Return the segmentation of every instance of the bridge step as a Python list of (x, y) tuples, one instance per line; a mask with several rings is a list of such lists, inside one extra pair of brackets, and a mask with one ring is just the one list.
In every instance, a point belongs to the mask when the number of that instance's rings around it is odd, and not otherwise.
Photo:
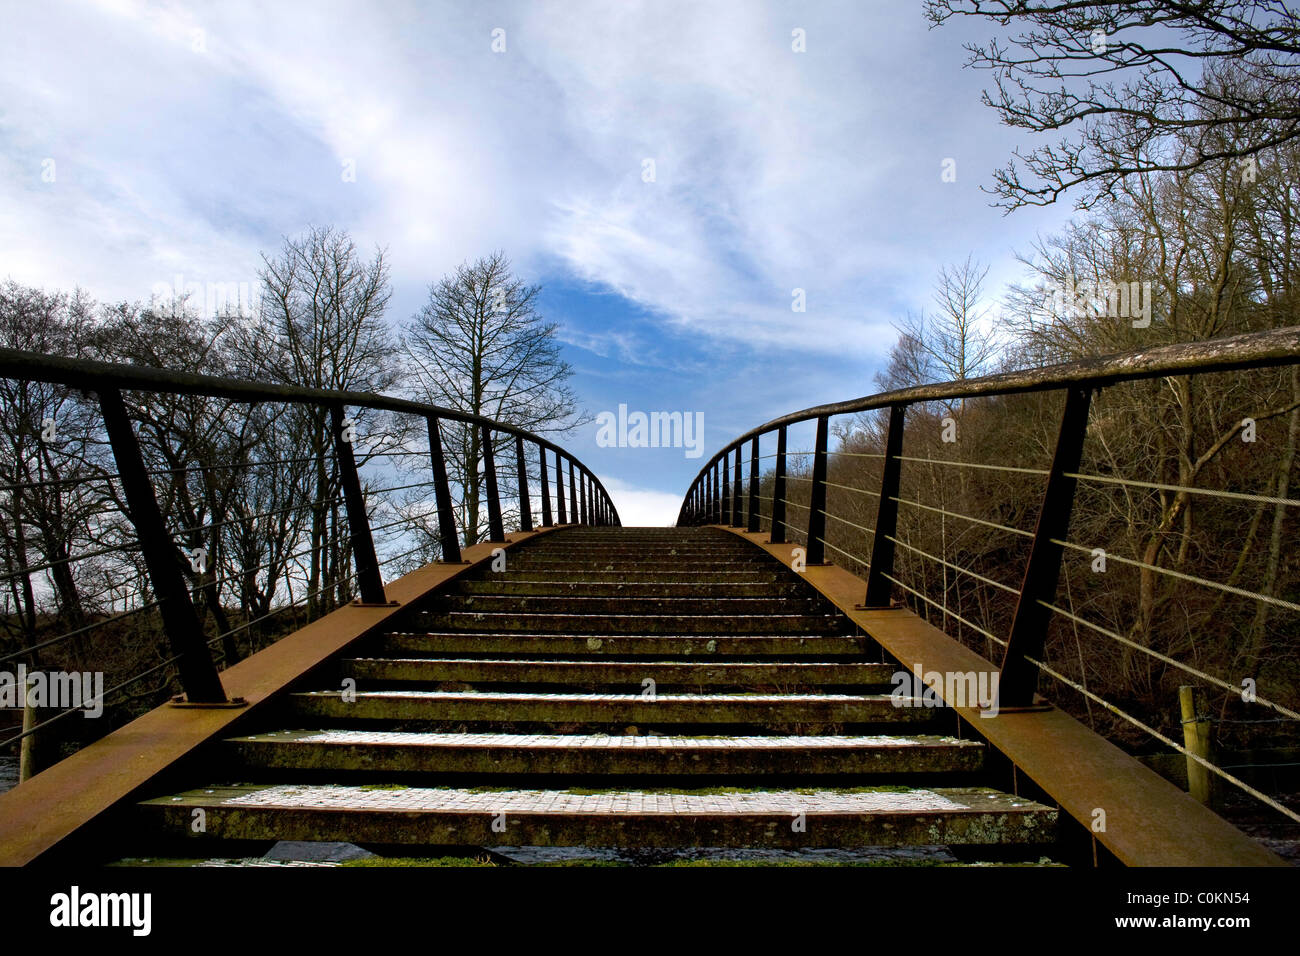
[(696, 572), (706, 577), (731, 572), (764, 572), (773, 566), (775, 560), (765, 554), (755, 557), (708, 559), (693, 562), (678, 558), (669, 558), (656, 553), (653, 558), (633, 554), (596, 558), (580, 555), (564, 558), (559, 557), (517, 558), (507, 561), (507, 570), (535, 572), (569, 572), (576, 571), (589, 574), (616, 573), (671, 572), (678, 574)]
[[(213, 787), (145, 801), (139, 809), (170, 835), (199, 839), (332, 841), (416, 845), (656, 846), (767, 847), (1043, 843), (1054, 837), (1057, 812), (1040, 804), (983, 788), (944, 788), (904, 790), (889, 788), (659, 792), (652, 790), (484, 790), (452, 788), (380, 788), (283, 784)], [(194, 827), (195, 809), (203, 809), (204, 827)]]
[(592, 580), (557, 581), (550, 577), (525, 577), (521, 575), (517, 577), (498, 575), (482, 580), (468, 581), (459, 589), (462, 595), (517, 595), (634, 598), (674, 597), (685, 598), (768, 598), (786, 595), (803, 598), (809, 591), (798, 581), (779, 582), (775, 574), (762, 580), (713, 582), (681, 577), (663, 581), (648, 581)]
[(412, 623), (431, 631), (528, 632), (532, 633), (571, 634), (593, 633), (618, 635), (663, 634), (684, 635), (785, 634), (839, 635), (852, 628), (852, 624), (838, 614), (813, 614), (809, 613), (775, 614), (629, 614), (519, 613), (479, 611), (446, 611), (412, 615)]
[(894, 665), (853, 662), (740, 662), (708, 663), (665, 661), (549, 660), (441, 658), (359, 658), (342, 661), (343, 675), (361, 681), (436, 683), (443, 682), (480, 683), (610, 685), (619, 684), (640, 690), (643, 680), (652, 679), (659, 688), (671, 686), (746, 687), (758, 688), (765, 685), (800, 686), (866, 686), (889, 687)]
[(743, 544), (740, 548), (730, 547), (680, 548), (664, 547), (652, 548), (642, 545), (627, 547), (576, 548), (563, 556), (535, 550), (526, 549), (512, 555), (507, 553), (505, 567), (530, 567), (553, 563), (621, 563), (638, 566), (649, 556), (655, 562), (672, 563), (702, 571), (721, 565), (737, 565), (779, 568), (779, 563), (770, 555)]
[(593, 775), (606, 774), (637, 775), (869, 775), (971, 773), (981, 768), (985, 749), (974, 741), (938, 736), (770, 736), (696, 737), (633, 735), (376, 732), (361, 730), (294, 730), (239, 737), (227, 741), (236, 758), (247, 767), (339, 772)]
[(742, 724), (766, 726), (799, 723), (836, 724), (869, 724), (930, 722), (936, 710), (918, 705), (901, 707), (891, 695), (814, 694), (660, 694), (650, 698), (637, 694), (578, 694), (430, 691), (365, 691), (347, 695), (340, 691), (312, 691), (290, 694), (287, 708), (295, 719), (526, 723), (534, 722), (653, 725), (676, 724)]
[(441, 613), (502, 613), (520, 616), (531, 614), (571, 614), (618, 616), (692, 616), (765, 617), (788, 616), (794, 613), (824, 616), (830, 608), (825, 601), (809, 596), (719, 597), (684, 596), (621, 596), (553, 595), (535, 596), (500, 594), (448, 595), (438, 602)]
[(612, 579), (600, 580), (557, 581), (551, 578), (527, 578), (520, 576), (495, 575), (483, 580), (466, 581), (460, 588), (459, 594), (523, 594), (541, 597), (748, 597), (807, 596), (807, 587), (798, 581), (765, 580), (749, 581), (709, 581), (684, 578), (662, 581), (628, 581)]
[(562, 529), (521, 542), (507, 553), (505, 572), (482, 567), (396, 614), (388, 630), (366, 637), (329, 663), (328, 676), (255, 712), (233, 737), (212, 741), (209, 779), (257, 781), (155, 796), (136, 808), (150, 833), (165, 840), (337, 840), (381, 846), (846, 847), (881, 845), (1014, 844), (1035, 852), (1056, 838), (1057, 810), (974, 784), (987, 783), (984, 743), (945, 736), (959, 727), (951, 710), (922, 707), (889, 694), (895, 664), (884, 663), (880, 648), (799, 577), (750, 543), (717, 529)]
[[(507, 567), (505, 571), (493, 572), (478, 580), (485, 581), (543, 580), (560, 584), (689, 584), (697, 587), (730, 584), (803, 585), (796, 579), (792, 579), (789, 572), (776, 568), (769, 570), (762, 566), (731, 569), (660, 568), (656, 570), (634, 568), (579, 570), (569, 563), (558, 568), (538, 569)], [(460, 587), (468, 587), (472, 582), (467, 582)]]
[(862, 637), (849, 635), (830, 636), (809, 634), (743, 635), (617, 634), (590, 632), (586, 635), (560, 634), (440, 631), (387, 633), (376, 639), (373, 653), (386, 656), (468, 654), (511, 655), (591, 655), (603, 657), (670, 656), (713, 658), (748, 657), (831, 657), (843, 655), (861, 658), (868, 640)]

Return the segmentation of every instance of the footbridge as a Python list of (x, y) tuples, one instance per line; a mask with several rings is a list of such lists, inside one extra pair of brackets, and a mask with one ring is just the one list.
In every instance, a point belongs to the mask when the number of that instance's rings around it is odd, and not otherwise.
[[(1286, 865), (1274, 842), (1241, 821), (1300, 824), (1284, 790), (1222, 758), (1198, 736), (1212, 720), (1289, 729), (1300, 716), (1292, 674), (1300, 633), (1287, 424), (1296, 418), (1300, 328), (1286, 328), (894, 392), (783, 415), (721, 447), (686, 490), (676, 528), (622, 528), (615, 502), (591, 468), (545, 437), (501, 422), (389, 396), (282, 386), (0, 350), (0, 372), (92, 437), (71, 464), (33, 422), (28, 458), (8, 462), (5, 578), (10, 622), (0, 668), (110, 671), (99, 696), (105, 733), (54, 734), (92, 724), (65, 700), (3, 711), (7, 752), (24, 751), (25, 779), (0, 797), (0, 864), (188, 862), (258, 857), (278, 841), (340, 841), (392, 856), (436, 856), (522, 847), (606, 847), (652, 851), (925, 848), (954, 862), (1003, 861), (1079, 866)], [(1112, 425), (1154, 388), (1189, 396), (1209, 376), (1230, 396), (1263, 396), (1259, 408), (1226, 402), (1212, 410), (1240, 446), (1245, 429), (1278, 427), (1245, 450), (1269, 458), (1270, 486), (1249, 487), (1229, 468), (1152, 481), (1117, 472)], [(159, 424), (184, 413), (211, 425), (252, 409), (316, 417), (329, 441), (317, 447), (226, 462), (167, 442)], [(288, 535), (284, 550), (308, 552), (297, 564), (234, 547), (279, 515), (217, 505), (238, 480), (261, 481), (305, 457), (332, 492), (283, 505), (325, 518)], [(1265, 615), (1266, 649), (1245, 670), (1212, 670), (1243, 609)], [(1149, 678), (1154, 661), (1164, 686), (1187, 687), (1191, 713), (1153, 716), (1137, 693), (1114, 693), (1116, 674)], [(53, 514), (89, 503), (99, 546), (58, 553)], [(1246, 518), (1205, 521), (1230, 559), (1192, 563), (1204, 509), (1232, 507)], [(1123, 554), (1080, 535), (1155, 517), (1132, 537), (1158, 546)], [(1252, 556), (1276, 515), (1285, 543), (1278, 568)], [(92, 575), (57, 579), (81, 561), (108, 568), (107, 597), (91, 601)], [(1155, 641), (1170, 614), (1196, 624), (1195, 642)], [(1114, 588), (1080, 583), (1102, 550)], [(336, 547), (312, 551), (312, 534), (334, 521)], [(41, 736), (57, 738), (63, 749), (38, 761)], [(472, 440), (471, 468), (456, 467), (457, 453)], [(1208, 592), (1209, 606), (1177, 597)]]

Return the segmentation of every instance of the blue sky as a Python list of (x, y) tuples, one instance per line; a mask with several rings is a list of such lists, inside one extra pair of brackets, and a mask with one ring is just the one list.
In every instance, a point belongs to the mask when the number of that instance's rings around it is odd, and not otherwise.
[[(559, 324), (576, 391), (585, 409), (704, 412), (706, 456), (739, 431), (796, 408), (867, 394), (895, 336), (891, 323), (928, 305), (938, 267), (971, 254), (990, 266), (989, 295), (1026, 274), (1014, 255), (1062, 225), (1070, 209), (1026, 210), (1005, 218), (981, 189), (1022, 139), (979, 102), (988, 75), (964, 68), (963, 41), (988, 39), (995, 27), (967, 20), (930, 31), (917, 2), (517, 3), (52, 3), (8, 7), (0, 40), (0, 276), (51, 289), (80, 286), (102, 301), (143, 300), (162, 282), (255, 283), (260, 253), (314, 223), (346, 228), (363, 250), (386, 246), (394, 278), (389, 320), (398, 326), (421, 306), (429, 282), (494, 249), (504, 249), (522, 278), (542, 285), (541, 311)], [(606, 481), (626, 523), (670, 523), (699, 462), (680, 449), (598, 448), (594, 423), (566, 443)], [(795, 288), (806, 290), (806, 312), (791, 312)], [(956, 160), (956, 182), (940, 180), (946, 158)], [(794, 30), (803, 30), (807, 52), (792, 50)], [(504, 52), (493, 51), (493, 30), (504, 30)]]

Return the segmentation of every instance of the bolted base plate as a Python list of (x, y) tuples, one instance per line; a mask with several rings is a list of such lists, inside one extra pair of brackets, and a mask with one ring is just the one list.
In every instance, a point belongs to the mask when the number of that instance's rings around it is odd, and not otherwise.
[(235, 709), (247, 706), (247, 700), (242, 697), (237, 697), (221, 702), (196, 702), (188, 701), (184, 695), (176, 695), (170, 699), (169, 706), (188, 709)]
[[(1054, 705), (1041, 695), (1036, 693), (1032, 703), (1028, 705), (1016, 706), (1006, 706), (1000, 705), (996, 708), (998, 713), (1044, 712), (1054, 709)], [(980, 710), (991, 710), (992, 708), (981, 707)]]

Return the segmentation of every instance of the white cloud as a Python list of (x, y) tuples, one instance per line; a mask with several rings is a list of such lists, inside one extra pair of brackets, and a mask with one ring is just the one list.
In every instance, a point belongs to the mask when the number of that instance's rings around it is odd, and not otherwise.
[[(362, 251), (387, 245), (395, 292), (389, 318), (401, 323), (423, 302), (425, 286), (465, 261), (502, 247), (525, 277), (624, 297), (573, 296), (557, 306), (581, 404), (703, 410), (710, 447), (777, 414), (874, 391), (871, 376), (896, 338), (889, 322), (928, 305), (937, 268), (973, 253), (1000, 279), (1011, 257), (1062, 211), (1002, 218), (978, 187), (1005, 159), (1012, 137), (978, 101), (984, 76), (961, 70), (964, 25), (929, 31), (916, 5), (850, 2), (798, 6), (753, 0), (621, 2), (416, 3), (106, 2), (97, 7), (51, 0), (9, 9), (0, 41), (0, 277), (65, 289), (78, 283), (100, 299), (145, 298), (158, 282), (252, 282), (264, 252), (313, 223), (348, 229)], [(609, 468), (638, 484), (659, 479), (669, 498), (633, 484), (629, 504), (658, 524), (676, 517), (674, 485), (689, 480), (693, 463), (656, 463), (654, 477), (620, 457)], [(39, 182), (43, 157), (58, 160), (57, 184)], [(958, 183), (940, 183), (940, 162), (958, 159)], [(507, 29), (508, 53), (491, 52), (491, 30)], [(808, 53), (790, 50), (790, 31), (806, 29)], [(807, 312), (790, 311), (794, 288), (806, 290)], [(645, 158), (655, 159), (656, 182), (641, 181)], [(346, 160), (356, 163), (355, 183), (339, 175)]]
[[(177, 271), (239, 278), (257, 266), (256, 252), (315, 221), (348, 227), (361, 245), (388, 244), (395, 280), (428, 282), (466, 259), (503, 246), (525, 271), (558, 264), (572, 276), (615, 290), (674, 327), (705, 338), (744, 335), (751, 344), (814, 353), (880, 353), (897, 296), (925, 297), (936, 264), (974, 249), (990, 261), (989, 236), (956, 220), (958, 210), (979, 212), (987, 203), (973, 186), (1001, 157), (970, 82), (953, 87), (961, 59), (953, 29), (929, 33), (915, 8), (836, 3), (805, 9), (749, 2), (525, 3), (504, 6), (232, 3), (216, 6), (116, 1), (96, 9), (43, 3), (11, 10), (0, 46), (1, 143), (6, 153), (0, 192), (3, 269), (26, 281), (84, 285), (104, 297), (136, 295)], [(41, 156), (60, 159), (59, 199), (34, 181)], [(939, 187), (938, 162), (948, 152), (959, 155), (962, 189)], [(489, 34), (496, 25), (507, 29), (508, 52), (492, 53)], [(792, 27), (807, 29), (808, 53), (790, 50)], [(807, 290), (808, 312), (791, 313), (795, 287)], [(339, 181), (343, 161), (356, 161), (357, 183)], [(641, 182), (644, 158), (656, 160), (657, 182)]]
[(617, 479), (603, 477), (602, 481), (613, 501), (622, 525), (626, 527), (649, 526), (675, 526), (682, 501), (681, 496), (634, 485)]

